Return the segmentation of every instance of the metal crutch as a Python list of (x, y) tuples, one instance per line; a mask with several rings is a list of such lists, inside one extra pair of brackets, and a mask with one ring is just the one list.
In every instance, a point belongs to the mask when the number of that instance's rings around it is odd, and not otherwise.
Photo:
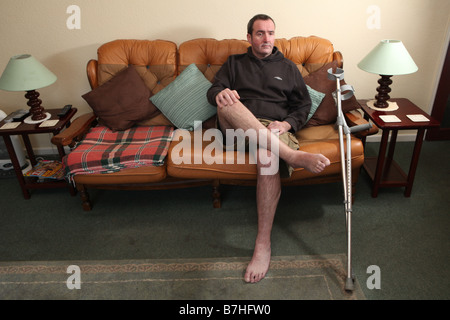
[[(346, 218), (347, 244), (347, 276), (345, 284), (345, 290), (352, 291), (354, 290), (354, 278), (352, 270), (351, 239), (351, 225), (352, 203), (352, 188), (351, 165), (351, 133), (367, 130), (371, 128), (371, 123), (355, 126), (349, 129), (342, 111), (341, 101), (349, 99), (353, 96), (354, 90), (351, 85), (340, 85), (340, 81), (344, 79), (344, 72), (342, 68), (337, 68), (334, 74), (331, 68), (327, 70), (328, 74), (328, 79), (336, 81), (337, 89), (334, 95), (337, 107), (337, 120), (336, 124), (338, 128), (342, 171), (342, 177), (344, 193), (344, 203)], [(346, 137), (346, 155), (344, 152), (344, 133)], [(341, 93), (347, 91), (349, 92), (343, 94)]]

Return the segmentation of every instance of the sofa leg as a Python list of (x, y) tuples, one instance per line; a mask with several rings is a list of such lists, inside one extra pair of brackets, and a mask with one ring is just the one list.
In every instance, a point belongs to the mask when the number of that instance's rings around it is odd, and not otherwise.
[(77, 184), (77, 189), (80, 193), (81, 201), (82, 199), (82, 206), (84, 211), (89, 211), (93, 208), (92, 207), (90, 200), (89, 195), (85, 186)]
[(220, 184), (219, 180), (214, 180), (213, 183), (213, 207), (216, 208), (220, 208), (221, 206), (221, 197), (219, 188)]

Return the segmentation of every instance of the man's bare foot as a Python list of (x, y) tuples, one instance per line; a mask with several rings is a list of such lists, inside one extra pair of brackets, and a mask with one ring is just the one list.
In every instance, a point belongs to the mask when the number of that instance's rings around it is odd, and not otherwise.
[(295, 151), (294, 156), (287, 162), (294, 168), (304, 168), (313, 173), (319, 173), (325, 169), (330, 163), (329, 159), (325, 157), (325, 156), (321, 154), (317, 154), (309, 153), (302, 151)]
[(255, 248), (252, 259), (247, 267), (246, 272), (244, 278), (245, 282), (254, 283), (258, 282), (264, 278), (269, 268), (271, 255), (271, 250), (270, 246), (260, 246), (256, 245)]

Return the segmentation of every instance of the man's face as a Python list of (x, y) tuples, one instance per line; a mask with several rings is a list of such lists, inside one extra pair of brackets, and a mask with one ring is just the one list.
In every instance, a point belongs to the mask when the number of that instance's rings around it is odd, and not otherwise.
[(261, 59), (266, 57), (270, 55), (274, 46), (275, 38), (275, 27), (273, 21), (269, 19), (270, 20), (256, 20), (253, 25), (253, 31), (251, 35), (249, 33), (247, 36), (247, 41), (251, 44), (253, 53), (255, 56)]

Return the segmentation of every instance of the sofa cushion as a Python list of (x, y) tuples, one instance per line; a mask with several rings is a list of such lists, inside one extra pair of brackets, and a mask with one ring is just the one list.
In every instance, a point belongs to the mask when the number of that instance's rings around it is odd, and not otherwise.
[(325, 94), (321, 92), (315, 90), (310, 87), (311, 86), (306, 85), (307, 89), (311, 99), (311, 108), (307, 118), (307, 122), (310, 120), (323, 100), (325, 96)]
[(98, 173), (82, 174), (78, 174), (73, 177), (73, 181), (77, 184), (109, 185), (124, 185), (157, 183), (163, 180), (167, 177), (167, 167), (165, 163), (161, 166), (146, 166), (135, 168), (131, 168), (120, 170), (121, 171), (106, 174)]
[(228, 39), (219, 40), (210, 38), (199, 38), (183, 42), (179, 47), (179, 72), (181, 72), (191, 64), (195, 63), (198, 68), (210, 82), (214, 82), (214, 77), (216, 73), (226, 61), (229, 56), (235, 54), (241, 54), (247, 52), (247, 48), (251, 45), (246, 40)]
[(314, 126), (303, 128), (295, 133), (295, 136), (299, 142), (300, 147), (310, 143), (314, 143), (326, 140), (339, 139), (338, 131), (336, 129), (334, 124), (327, 124), (329, 125)]
[[(318, 70), (304, 77), (305, 83), (314, 89), (325, 94), (323, 100), (312, 117), (305, 126), (306, 127), (335, 123), (337, 118), (337, 107), (332, 94), (336, 89), (336, 82), (328, 79), (328, 74), (327, 70), (331, 68), (334, 72), (337, 67), (337, 61), (333, 61), (326, 64)], [(352, 96), (350, 99), (342, 101), (341, 105), (343, 113), (360, 108), (360, 106), (355, 96)], [(341, 86), (345, 84), (345, 80), (341, 80)]]
[[(231, 39), (226, 39), (220, 40), (209, 38), (199, 38), (183, 42), (179, 47), (179, 68), (182, 72), (190, 63), (195, 63), (208, 80), (212, 82), (215, 74), (226, 61), (229, 55), (245, 53), (250, 45), (247, 40)], [(307, 37), (295, 37), (288, 39), (281, 38), (275, 40), (275, 46), (289, 59), (295, 63), (302, 74), (304, 76), (319, 69), (325, 64), (334, 60), (334, 50), (333, 45), (329, 40), (314, 36)]]
[(165, 40), (149, 40), (119, 39), (104, 44), (98, 48), (98, 84), (101, 85), (113, 77), (116, 73), (130, 65), (134, 66), (151, 92), (155, 94), (173, 81), (177, 74), (177, 45), (173, 42)]
[(199, 70), (195, 64), (190, 64), (176, 79), (163, 89), (150, 98), (150, 99), (157, 107), (176, 127), (189, 130), (194, 130), (194, 122), (198, 120), (202, 122), (212, 117), (216, 112), (216, 108), (208, 103), (206, 96), (207, 90), (210, 88), (211, 84)]
[(165, 118), (165, 115), (161, 113), (159, 113), (159, 114), (155, 116), (148, 119), (145, 119), (137, 123), (138, 126), (157, 126), (161, 125), (166, 126), (174, 126), (166, 116)]
[[(184, 179), (203, 179), (238, 180), (256, 180), (257, 171), (255, 158), (249, 152), (231, 151), (225, 151), (218, 146), (214, 148), (214, 142), (204, 136), (206, 131), (198, 131), (192, 132), (184, 130), (176, 130), (171, 144), (169, 149), (167, 161), (167, 172), (169, 176)], [(339, 146), (339, 139), (333, 139), (328, 140), (312, 142), (300, 146), (300, 150), (312, 153), (321, 153), (329, 159), (331, 164), (319, 175), (310, 172), (302, 168), (296, 168), (290, 178), (282, 179), (288, 181), (292, 181), (304, 179), (309, 179), (322, 178), (326, 176), (340, 174), (341, 168)], [(364, 160), (364, 153), (362, 142), (358, 139), (352, 137), (352, 167), (359, 169)], [(201, 146), (193, 142), (200, 137), (201, 141)]]
[(160, 112), (149, 99), (152, 94), (137, 72), (134, 66), (129, 66), (105, 83), (82, 96), (88, 103), (98, 117), (101, 122), (114, 131), (125, 130), (131, 127), (139, 121), (145, 119), (151, 118)]
[(313, 72), (321, 68), (325, 64), (334, 60), (334, 49), (333, 44), (328, 40), (315, 36), (303, 37), (299, 36), (288, 39), (281, 38), (275, 40), (275, 44), (283, 55), (295, 64), (296, 64), (301, 73), (304, 77)]
[(159, 166), (163, 165), (172, 139), (173, 127), (167, 126), (135, 127), (119, 132), (113, 132), (106, 127), (102, 126), (98, 126), (91, 129), (81, 143), (73, 150), (68, 155), (63, 158), (63, 162), (67, 178), (70, 180), (74, 175), (95, 174), (104, 174), (117, 172), (129, 168), (135, 168), (145, 166)]

